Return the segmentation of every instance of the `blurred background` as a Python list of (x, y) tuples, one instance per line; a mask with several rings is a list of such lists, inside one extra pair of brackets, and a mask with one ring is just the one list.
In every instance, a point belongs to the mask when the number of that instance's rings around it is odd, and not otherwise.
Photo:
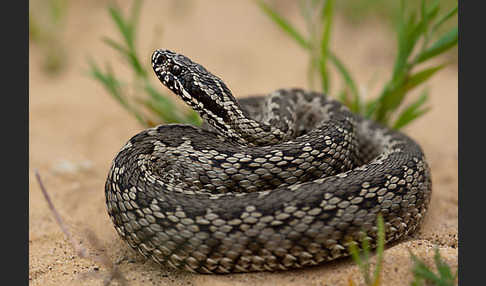
[[(111, 160), (129, 138), (148, 126), (165, 122), (187, 122), (198, 124), (198, 118), (158, 82), (151, 69), (150, 56), (156, 48), (170, 49), (186, 55), (223, 79), (236, 97), (268, 93), (279, 88), (298, 87), (322, 91), (342, 100), (362, 113), (393, 105), (393, 114), (385, 109), (381, 115), (372, 115), (400, 128), (420, 143), (423, 147), (433, 169), (434, 195), (429, 217), (419, 238), (430, 244), (440, 245), (448, 262), (457, 267), (457, 13), (444, 17), (458, 5), (456, 0), (426, 1), (413, 0), (405, 1), (371, 0), (341, 1), (312, 1), (275, 0), (269, 1), (182, 0), (108, 1), (30, 0), (29, 17), (29, 82), (30, 142), (29, 165), (31, 170), (38, 169), (52, 193), (53, 199), (70, 224), (86, 224), (97, 233), (102, 241), (119, 241), (105, 211), (103, 187)], [(30, 243), (29, 278), (32, 285), (52, 285), (61, 281), (63, 272), (70, 276), (94, 265), (71, 257), (72, 252), (51, 218), (36, 184), (30, 185)], [(399, 59), (406, 49), (407, 41), (400, 42), (404, 33), (412, 36), (417, 29), (417, 38), (401, 73)], [(398, 273), (412, 280), (410, 270), (390, 270), (386, 285), (404, 278), (392, 278)], [(400, 97), (400, 104), (382, 103), (373, 100), (388, 94)], [(393, 265), (411, 263), (408, 253), (394, 257)], [(316, 283), (324, 279), (320, 269), (306, 274)], [(350, 263), (341, 274), (359, 279)], [(441, 44), (444, 49), (423, 60), (431, 49)], [(426, 28), (420, 27), (425, 15), (435, 20)], [(432, 255), (424, 245), (422, 258), (432, 260)], [(214, 283), (210, 278), (201, 278), (197, 284)], [(416, 23), (415, 29), (406, 30), (404, 23)], [(341, 281), (342, 277), (329, 276), (326, 281)], [(154, 266), (149, 266), (150, 275), (159, 275)], [(279, 278), (292, 284), (283, 273)], [(287, 30), (279, 19), (292, 26)], [(49, 266), (60, 271), (47, 271)], [(299, 35), (306, 38), (299, 43)], [(217, 278), (224, 284), (226, 278)], [(434, 10), (438, 2), (441, 9)]]

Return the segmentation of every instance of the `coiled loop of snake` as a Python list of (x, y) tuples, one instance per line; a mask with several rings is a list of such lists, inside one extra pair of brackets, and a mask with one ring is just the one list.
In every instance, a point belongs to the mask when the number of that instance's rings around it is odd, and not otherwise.
[(363, 231), (375, 244), (377, 215), (382, 214), (385, 221), (387, 242), (397, 240), (413, 232), (420, 224), (427, 208), (431, 192), (430, 172), (420, 147), (407, 136), (351, 113), (339, 103), (322, 94), (295, 89), (282, 89), (264, 97), (253, 97), (236, 100), (223, 81), (186, 57), (168, 50), (156, 50), (152, 57), (153, 68), (160, 81), (201, 115), (205, 123), (202, 128), (181, 124), (162, 125), (142, 131), (128, 141), (113, 161), (105, 186), (107, 209), (118, 233), (130, 246), (157, 262), (193, 272), (218, 273), (283, 270), (317, 264), (348, 255), (347, 244), (361, 239)]

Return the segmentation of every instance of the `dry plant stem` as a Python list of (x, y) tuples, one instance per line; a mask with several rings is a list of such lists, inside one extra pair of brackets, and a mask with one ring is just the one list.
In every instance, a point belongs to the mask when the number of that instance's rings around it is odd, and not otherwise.
[[(110, 274), (104, 279), (104, 285), (108, 285), (114, 280), (118, 280), (121, 285), (128, 285), (126, 279), (118, 269), (111, 261), (109, 257), (104, 253), (100, 257), (89, 255), (87, 249), (83, 247), (74, 239), (72, 235), (68, 229), (61, 216), (56, 209), (45, 187), (37, 170), (35, 170), (35, 175), (41, 190), (48, 205), (57, 223), (65, 235), (78, 256), (81, 258), (85, 258), (101, 264), (107, 268)], [(87, 229), (86, 228), (85, 232), (88, 242), (94, 247), (99, 250), (103, 248), (99, 240), (91, 230)]]
[(41, 179), (39, 174), (37, 170), (35, 170), (35, 175), (45, 199), (47, 201), (49, 208), (51, 211), (57, 223), (73, 247), (78, 256), (85, 258), (87, 257), (87, 253), (86, 249), (82, 248), (74, 239), (64, 223), (60, 215), (57, 211), (52, 202), (49, 195), (46, 190)]

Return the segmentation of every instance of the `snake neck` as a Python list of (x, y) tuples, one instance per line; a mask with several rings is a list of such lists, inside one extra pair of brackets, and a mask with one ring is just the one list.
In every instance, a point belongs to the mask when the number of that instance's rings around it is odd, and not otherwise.
[(226, 137), (230, 138), (238, 143), (253, 146), (261, 146), (275, 144), (281, 141), (286, 137), (286, 133), (274, 126), (250, 118), (247, 113), (243, 111), (241, 107), (236, 100), (227, 87), (225, 86), (220, 89), (221, 93), (213, 100), (208, 100), (202, 104), (194, 105), (190, 104), (193, 109), (198, 112), (203, 119), (211, 126)]

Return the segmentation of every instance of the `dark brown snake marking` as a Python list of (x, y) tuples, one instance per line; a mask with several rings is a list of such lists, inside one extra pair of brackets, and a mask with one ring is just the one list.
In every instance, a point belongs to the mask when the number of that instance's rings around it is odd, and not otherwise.
[(348, 255), (347, 243), (360, 240), (362, 230), (370, 237), (373, 246), (376, 239), (376, 217), (381, 212), (385, 221), (387, 242), (398, 240), (415, 231), (424, 217), (431, 194), (430, 172), (420, 147), (409, 137), (351, 113), (339, 103), (322, 94), (295, 89), (279, 90), (265, 97), (252, 97), (237, 101), (223, 82), (200, 65), (181, 55), (165, 50), (156, 50), (152, 57), (153, 68), (159, 80), (199, 113), (206, 123), (203, 128), (180, 124), (162, 125), (142, 131), (129, 140), (113, 161), (105, 186), (107, 209), (118, 233), (134, 249), (158, 262), (193, 272), (218, 273), (283, 270), (317, 264)]

